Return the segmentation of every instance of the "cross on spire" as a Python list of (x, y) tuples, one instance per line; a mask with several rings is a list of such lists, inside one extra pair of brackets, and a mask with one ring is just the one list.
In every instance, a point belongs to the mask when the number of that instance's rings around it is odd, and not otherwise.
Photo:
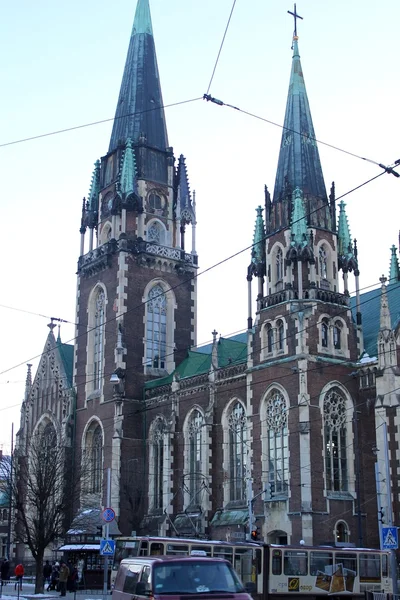
[(303, 20), (303, 17), (299, 16), (296, 10), (296, 3), (294, 3), (294, 11), (286, 11), (294, 17), (294, 36), (297, 37), (297, 19), (299, 19)]

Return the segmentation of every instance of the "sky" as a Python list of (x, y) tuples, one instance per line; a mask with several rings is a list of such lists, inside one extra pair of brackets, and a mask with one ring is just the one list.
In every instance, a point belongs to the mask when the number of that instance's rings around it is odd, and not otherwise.
[[(36, 366), (48, 332), (49, 317), (57, 317), (74, 324), (81, 199), (88, 194), (94, 162), (107, 152), (112, 121), (22, 143), (3, 145), (18, 140), (114, 117), (136, 5), (136, 0), (35, 0), (3, 3), (0, 12), (1, 79), (0, 146), (3, 251), (0, 302), (0, 447), (6, 452), (10, 450), (12, 422), (17, 431), (28, 362)], [(247, 114), (200, 100), (166, 109), (169, 142), (177, 155), (185, 154), (192, 191), (196, 190), (197, 212), (197, 249), (199, 256), (198, 301), (198, 344), (209, 342), (214, 327), (223, 337), (245, 329), (247, 321), (247, 284), (246, 279), (257, 206), (264, 203), (264, 184), (273, 190), (282, 129)], [(298, 0), (297, 11), (304, 19), (298, 23), (299, 49), (317, 139), (387, 166), (400, 158), (398, 105), (400, 92), (397, 61), (400, 4), (397, 0), (369, 3), (359, 0), (336, 0), (334, 4), (315, 0)], [(237, 0), (209, 94), (224, 102), (278, 124), (283, 124), (290, 72), (293, 19), (287, 13), (294, 6), (281, 0)], [(164, 101), (166, 105), (202, 97), (207, 89), (234, 0), (150, 0), (155, 41)], [(400, 179), (387, 174), (345, 197), (352, 236), (358, 239), (361, 288), (367, 290), (379, 284), (381, 273), (388, 273), (390, 246), (398, 241)], [(326, 187), (335, 181), (337, 198), (382, 172), (380, 166), (319, 144), (319, 148)], [(61, 338), (66, 343), (74, 337), (73, 324), (61, 325)], [(202, 271), (235, 255), (203, 275)], [(354, 291), (354, 279), (350, 277), (349, 289)]]

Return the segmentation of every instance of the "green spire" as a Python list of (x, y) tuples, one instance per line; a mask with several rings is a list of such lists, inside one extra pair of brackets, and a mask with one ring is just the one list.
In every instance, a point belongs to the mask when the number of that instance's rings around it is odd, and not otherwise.
[(292, 195), (292, 200), (293, 206), (291, 222), (291, 229), (292, 243), (303, 246), (307, 245), (307, 223), (302, 190), (297, 186)]
[(255, 264), (261, 264), (264, 262), (265, 252), (265, 229), (264, 222), (262, 214), (262, 207), (258, 206), (256, 210), (257, 213), (253, 240), (252, 255), (252, 262)]
[(153, 35), (150, 10), (149, 4), (149, 0), (138, 0), (134, 21), (132, 32), (132, 36), (136, 34), (145, 33)]
[(94, 212), (98, 210), (98, 199), (100, 191), (100, 160), (97, 160), (94, 166), (94, 169), (92, 177), (90, 189), (88, 197), (88, 206), (89, 210)]
[(350, 232), (347, 215), (345, 209), (346, 204), (342, 200), (339, 205), (340, 206), (340, 210), (338, 222), (338, 252), (339, 256), (345, 256), (349, 257), (353, 256), (353, 247)]
[(136, 174), (137, 176), (135, 154), (132, 146), (132, 142), (129, 137), (126, 142), (126, 146), (121, 163), (120, 177), (119, 186), (120, 191), (125, 198), (131, 194), (135, 192)]
[(400, 272), (399, 263), (397, 255), (397, 250), (395, 245), (392, 245), (391, 250), (390, 266), (389, 277), (389, 283), (392, 283), (400, 281)]

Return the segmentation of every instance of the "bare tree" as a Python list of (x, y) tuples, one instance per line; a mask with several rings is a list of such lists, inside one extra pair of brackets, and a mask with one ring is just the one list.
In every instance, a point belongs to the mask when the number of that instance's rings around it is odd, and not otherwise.
[(71, 458), (60, 444), (54, 426), (50, 424), (43, 429), (35, 433), (31, 438), (28, 445), (27, 452), (23, 455), (17, 451), (13, 458), (13, 481), (12, 492), (15, 515), (15, 532), (16, 540), (27, 545), (31, 552), (36, 564), (36, 576), (35, 593), (42, 593), (44, 585), (43, 576), (43, 560), (45, 551), (48, 546), (58, 541), (64, 536), (70, 522), (74, 505), (78, 497), (79, 491), (79, 474), (74, 471)]

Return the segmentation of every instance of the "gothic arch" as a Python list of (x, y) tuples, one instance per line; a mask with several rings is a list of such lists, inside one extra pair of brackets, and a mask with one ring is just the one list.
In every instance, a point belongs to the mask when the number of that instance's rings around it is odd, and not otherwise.
[(162, 278), (155, 278), (148, 283), (145, 288), (142, 300), (145, 306), (144, 327), (145, 325), (144, 348), (144, 354), (143, 361), (145, 372), (149, 373), (162, 374), (166, 371), (171, 372), (174, 367), (174, 359), (173, 355), (174, 347), (175, 313), (177, 307), (175, 294), (168, 284)]
[(53, 414), (49, 411), (45, 411), (40, 417), (33, 429), (32, 435), (37, 435), (35, 434), (43, 433), (46, 427), (51, 424), (53, 427), (57, 436), (58, 444), (61, 440), (60, 441), (61, 430), (60, 425)]
[(329, 241), (325, 239), (321, 239), (318, 243), (316, 247), (317, 278), (320, 287), (328, 289), (333, 289), (334, 278), (333, 263), (334, 251)]
[(112, 235), (112, 225), (110, 221), (106, 221), (103, 225), (101, 230), (100, 237), (100, 243), (101, 245), (107, 242), (111, 239)]
[(233, 397), (225, 407), (222, 414), (223, 444), (223, 470), (225, 475), (224, 498), (225, 504), (229, 502), (244, 502), (246, 495), (246, 482), (249, 467), (248, 462), (249, 449), (248, 444), (248, 438), (247, 413), (245, 403), (237, 397)]
[(334, 543), (344, 544), (350, 541), (350, 529), (346, 521), (340, 518), (335, 524), (333, 532), (334, 538)]
[(280, 291), (284, 287), (283, 283), (285, 274), (284, 250), (284, 246), (279, 242), (275, 242), (271, 249), (269, 256), (269, 260), (271, 277), (271, 290), (274, 292)]
[(170, 479), (170, 456), (169, 429), (166, 419), (162, 416), (158, 415), (151, 423), (149, 429), (149, 438), (148, 471), (149, 475), (148, 479), (149, 485), (148, 491), (149, 503), (149, 508), (151, 512), (164, 510), (169, 505), (169, 487), (168, 483)]
[(89, 295), (87, 313), (88, 311), (87, 352), (86, 377), (86, 399), (91, 393), (95, 392), (102, 397), (102, 391), (104, 379), (104, 355), (106, 330), (105, 326), (106, 322), (106, 313), (108, 301), (106, 287), (99, 281), (91, 291)]
[(205, 440), (207, 432), (204, 412), (199, 405), (194, 405), (186, 415), (183, 426), (184, 444), (185, 448), (184, 455), (184, 474), (185, 506), (192, 504), (201, 505), (201, 490), (203, 486), (206, 470), (207, 459), (206, 444)]
[(167, 245), (167, 230), (164, 223), (161, 220), (153, 218), (147, 223), (146, 230), (146, 241), (153, 242), (162, 245)]
[[(355, 456), (353, 426), (354, 403), (347, 389), (339, 382), (334, 380), (325, 385), (321, 391), (319, 401), (322, 417), (322, 430), (324, 453), (323, 459), (324, 463), (324, 475), (325, 493), (328, 497), (333, 496), (346, 497), (355, 496)], [(341, 457), (341, 461), (337, 464), (334, 459), (338, 452)]]
[(103, 488), (103, 471), (104, 449), (104, 429), (102, 423), (99, 418), (95, 416), (90, 419), (86, 424), (82, 436), (81, 446), (82, 448), (82, 468), (84, 485), (83, 486), (85, 494), (93, 494), (101, 500)]
[(285, 388), (279, 384), (273, 382), (267, 389), (261, 399), (259, 411), (261, 423), (261, 455), (262, 471), (264, 475), (263, 484), (267, 492), (268, 499), (287, 497), (289, 489), (289, 448), (288, 413), (290, 406), (290, 400)]

